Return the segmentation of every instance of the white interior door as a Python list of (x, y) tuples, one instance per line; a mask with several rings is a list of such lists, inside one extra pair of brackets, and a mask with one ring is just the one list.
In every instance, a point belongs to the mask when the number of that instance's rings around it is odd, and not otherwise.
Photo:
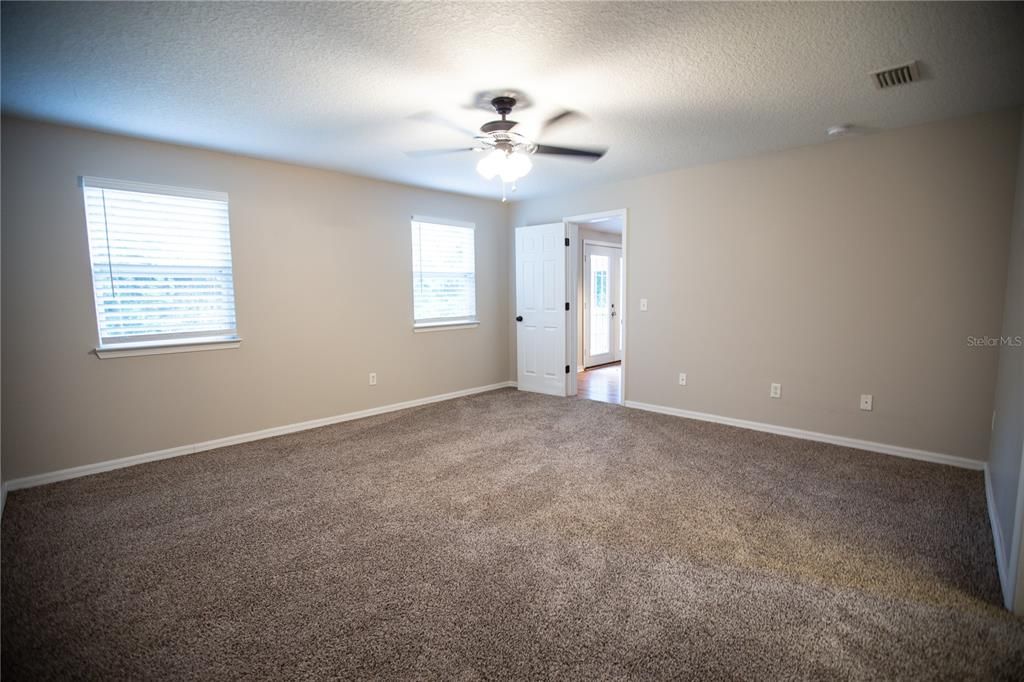
[(584, 243), (584, 366), (589, 367), (621, 360), (622, 353), (621, 298), (622, 248)]
[(518, 389), (562, 396), (567, 395), (566, 348), (567, 313), (566, 308), (566, 264), (565, 227), (563, 222), (545, 225), (516, 227), (516, 251), (515, 256), (516, 278), (517, 371)]

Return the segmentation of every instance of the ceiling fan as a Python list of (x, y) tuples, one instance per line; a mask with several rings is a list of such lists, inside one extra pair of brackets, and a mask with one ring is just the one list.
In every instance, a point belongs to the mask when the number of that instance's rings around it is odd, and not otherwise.
[[(506, 200), (505, 187), (510, 183), (514, 192), (516, 181), (528, 174), (532, 168), (531, 155), (536, 154), (559, 156), (589, 162), (597, 161), (607, 152), (607, 148), (575, 148), (539, 144), (514, 129), (520, 124), (508, 118), (515, 106), (521, 102), (522, 97), (516, 93), (509, 93), (482, 100), (499, 115), (501, 119), (485, 122), (477, 134), (436, 114), (427, 112), (418, 114), (414, 118), (446, 126), (474, 138), (473, 146), (456, 148), (423, 150), (406, 152), (411, 157), (426, 157), (465, 152), (486, 152), (477, 164), (476, 171), (488, 181), (498, 176), (502, 180), (503, 192), (502, 201)], [(544, 121), (539, 130), (538, 138), (556, 126), (581, 117), (580, 113), (570, 110), (564, 110)]]

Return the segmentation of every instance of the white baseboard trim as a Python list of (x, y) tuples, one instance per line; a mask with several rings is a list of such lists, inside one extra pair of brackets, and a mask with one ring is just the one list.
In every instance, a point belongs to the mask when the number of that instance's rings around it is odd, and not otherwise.
[(515, 382), (506, 381), (367, 409), (349, 413), (280, 426), (152, 452), (131, 456), (10, 480), (4, 485), (4, 497), (8, 490), (18, 490), (165, 459), (297, 432), (453, 399), (503, 388), (515, 386)]
[(1013, 587), (1010, 582), (1007, 567), (1007, 556), (1002, 538), (1001, 527), (995, 508), (994, 497), (989, 469), (986, 464), (984, 471), (985, 475), (985, 486), (987, 507), (993, 536), (996, 558), (996, 563), (1004, 604), (1007, 609), (1013, 610)]
[(733, 426), (806, 440), (820, 442), (885, 454), (974, 470), (983, 470), (986, 464), (980, 461), (958, 456), (851, 438), (758, 422), (663, 406), (627, 400), (624, 404), (628, 407), (647, 411)]

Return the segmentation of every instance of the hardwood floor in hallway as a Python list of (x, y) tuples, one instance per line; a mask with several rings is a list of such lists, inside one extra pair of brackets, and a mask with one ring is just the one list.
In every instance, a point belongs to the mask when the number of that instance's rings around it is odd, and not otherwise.
[(599, 366), (578, 373), (578, 385), (577, 396), (580, 398), (615, 404), (621, 403), (621, 363), (617, 362), (611, 364)]

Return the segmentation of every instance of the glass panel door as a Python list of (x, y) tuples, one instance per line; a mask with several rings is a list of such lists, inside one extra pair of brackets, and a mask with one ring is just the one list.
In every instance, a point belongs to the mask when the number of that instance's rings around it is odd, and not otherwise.
[(608, 355), (611, 350), (611, 298), (609, 289), (611, 282), (611, 259), (606, 255), (591, 254), (589, 258), (590, 262), (589, 275), (589, 307), (590, 319), (589, 342), (589, 353), (591, 357)]
[(585, 368), (621, 360), (621, 324), (622, 320), (621, 281), (621, 248), (609, 245), (584, 243), (583, 313), (584, 327), (582, 335)]

